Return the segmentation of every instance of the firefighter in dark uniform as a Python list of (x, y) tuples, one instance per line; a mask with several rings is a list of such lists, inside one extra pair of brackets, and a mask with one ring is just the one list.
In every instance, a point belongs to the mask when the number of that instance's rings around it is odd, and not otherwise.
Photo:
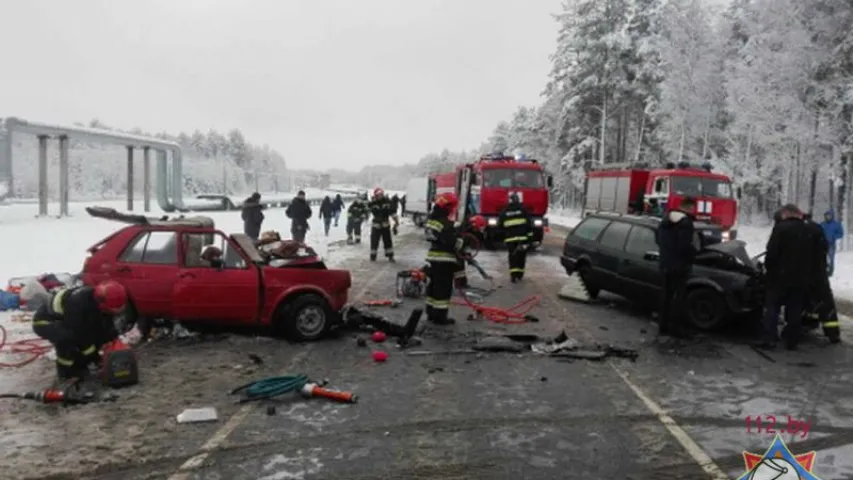
[(40, 337), (50, 342), (56, 350), (56, 365), (58, 377), (62, 380), (79, 379), (83, 377), (91, 364), (100, 365), (99, 348), (118, 337), (114, 324), (113, 317), (123, 309), (127, 302), (127, 293), (124, 287), (115, 281), (109, 280), (92, 287), (86, 286), (63, 289), (54, 294), (50, 301), (41, 306), (34, 314), (32, 323), (34, 332)]
[(370, 240), (370, 260), (375, 261), (377, 256), (380, 237), (382, 241), (385, 255), (389, 261), (395, 262), (393, 249), (391, 219), (394, 219), (394, 229), (396, 230), (399, 221), (390, 199), (385, 196), (384, 190), (380, 188), (375, 188), (373, 198), (368, 204), (368, 208), (373, 218), (372, 220)]
[(361, 244), (361, 226), (368, 216), (369, 212), (366, 202), (367, 193), (363, 193), (358, 196), (350, 205), (347, 210), (347, 222), (346, 226), (347, 240), (347, 244)]
[(532, 218), (521, 202), (517, 194), (512, 192), (507, 206), (500, 215), (498, 223), (504, 234), (504, 242), (507, 247), (511, 282), (515, 283), (522, 280), (525, 272), (526, 259), (527, 251), (532, 241), (534, 230)]
[(463, 246), (463, 240), (458, 236), (453, 223), (449, 218), (450, 213), (454, 211), (458, 202), (454, 193), (445, 193), (437, 197), (426, 223), (426, 231), (430, 246), (426, 256), (428, 266), (424, 269), (429, 279), (426, 294), (426, 308), (427, 318), (430, 322), (441, 325), (454, 324), (454, 320), (448, 317), (450, 302), (454, 286), (454, 274), (460, 270), (459, 254)]
[(803, 216), (811, 238), (813, 265), (812, 274), (814, 278), (809, 289), (807, 305), (808, 305), (806, 316), (821, 323), (824, 335), (833, 343), (840, 343), (840, 333), (839, 322), (834, 297), (827, 273), (827, 245), (822, 227), (817, 223), (813, 221), (811, 213)]

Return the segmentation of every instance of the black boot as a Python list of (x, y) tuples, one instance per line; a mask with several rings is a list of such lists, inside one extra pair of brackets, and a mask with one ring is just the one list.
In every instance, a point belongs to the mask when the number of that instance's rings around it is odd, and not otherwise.
[(375, 254), (371, 254), (370, 256), (370, 260), (371, 262), (375, 262), (377, 257)]
[(394, 263), (396, 263), (396, 261), (393, 255), (388, 255), (387, 257), (389, 262)]

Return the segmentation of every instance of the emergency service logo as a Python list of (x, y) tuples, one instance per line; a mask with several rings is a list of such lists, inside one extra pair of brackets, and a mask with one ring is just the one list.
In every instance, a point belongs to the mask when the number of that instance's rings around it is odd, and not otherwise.
[(816, 452), (812, 452), (796, 455), (790, 451), (778, 433), (769, 449), (762, 455), (752, 453), (744, 451), (743, 455), (746, 466), (746, 472), (736, 480), (821, 480), (811, 472), (814, 465)]

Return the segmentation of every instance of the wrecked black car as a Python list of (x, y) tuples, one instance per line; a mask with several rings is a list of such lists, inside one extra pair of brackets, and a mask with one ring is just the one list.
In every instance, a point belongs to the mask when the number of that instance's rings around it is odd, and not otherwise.
[[(657, 305), (662, 281), (658, 266), (658, 249), (655, 232), (661, 220), (656, 217), (598, 213), (589, 215), (568, 234), (564, 244), (561, 263), (570, 276), (577, 272), (590, 298), (596, 298), (600, 291), (607, 291), (624, 297), (634, 302), (654, 309)], [(696, 328), (703, 330), (719, 329), (741, 314), (759, 312), (763, 305), (763, 273), (759, 267), (747, 254), (744, 241), (720, 242), (719, 226), (697, 222), (695, 244), (700, 251), (688, 283), (686, 304), (688, 319)]]

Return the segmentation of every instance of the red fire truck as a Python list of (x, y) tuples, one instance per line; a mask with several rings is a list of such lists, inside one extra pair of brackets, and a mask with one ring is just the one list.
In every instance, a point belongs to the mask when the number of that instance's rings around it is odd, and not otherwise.
[(430, 175), (428, 198), (433, 199), (440, 193), (455, 192), (460, 200), (459, 208), (454, 217), (458, 225), (462, 218), (478, 214), (484, 216), (488, 223), (486, 235), (490, 242), (502, 240), (501, 231), (498, 227), (498, 216), (507, 205), (511, 193), (517, 193), (523, 203), (534, 219), (534, 244), (540, 244), (548, 225), (546, 215), (549, 203), (549, 189), (553, 184), (553, 180), (536, 160), (528, 160), (521, 156), (511, 157), (499, 153), (481, 157), (477, 162), (459, 166), (452, 172)]
[(723, 228), (723, 240), (736, 239), (738, 204), (732, 189), (731, 181), (728, 176), (713, 172), (709, 163), (697, 168), (685, 163), (667, 164), (665, 168), (654, 169), (639, 165), (606, 165), (599, 169), (589, 171), (586, 178), (584, 215), (597, 211), (608, 211), (620, 213), (643, 214), (653, 213), (655, 203), (661, 212), (671, 208), (677, 208), (684, 197), (693, 197), (697, 202), (696, 213), (697, 219), (719, 225)]

